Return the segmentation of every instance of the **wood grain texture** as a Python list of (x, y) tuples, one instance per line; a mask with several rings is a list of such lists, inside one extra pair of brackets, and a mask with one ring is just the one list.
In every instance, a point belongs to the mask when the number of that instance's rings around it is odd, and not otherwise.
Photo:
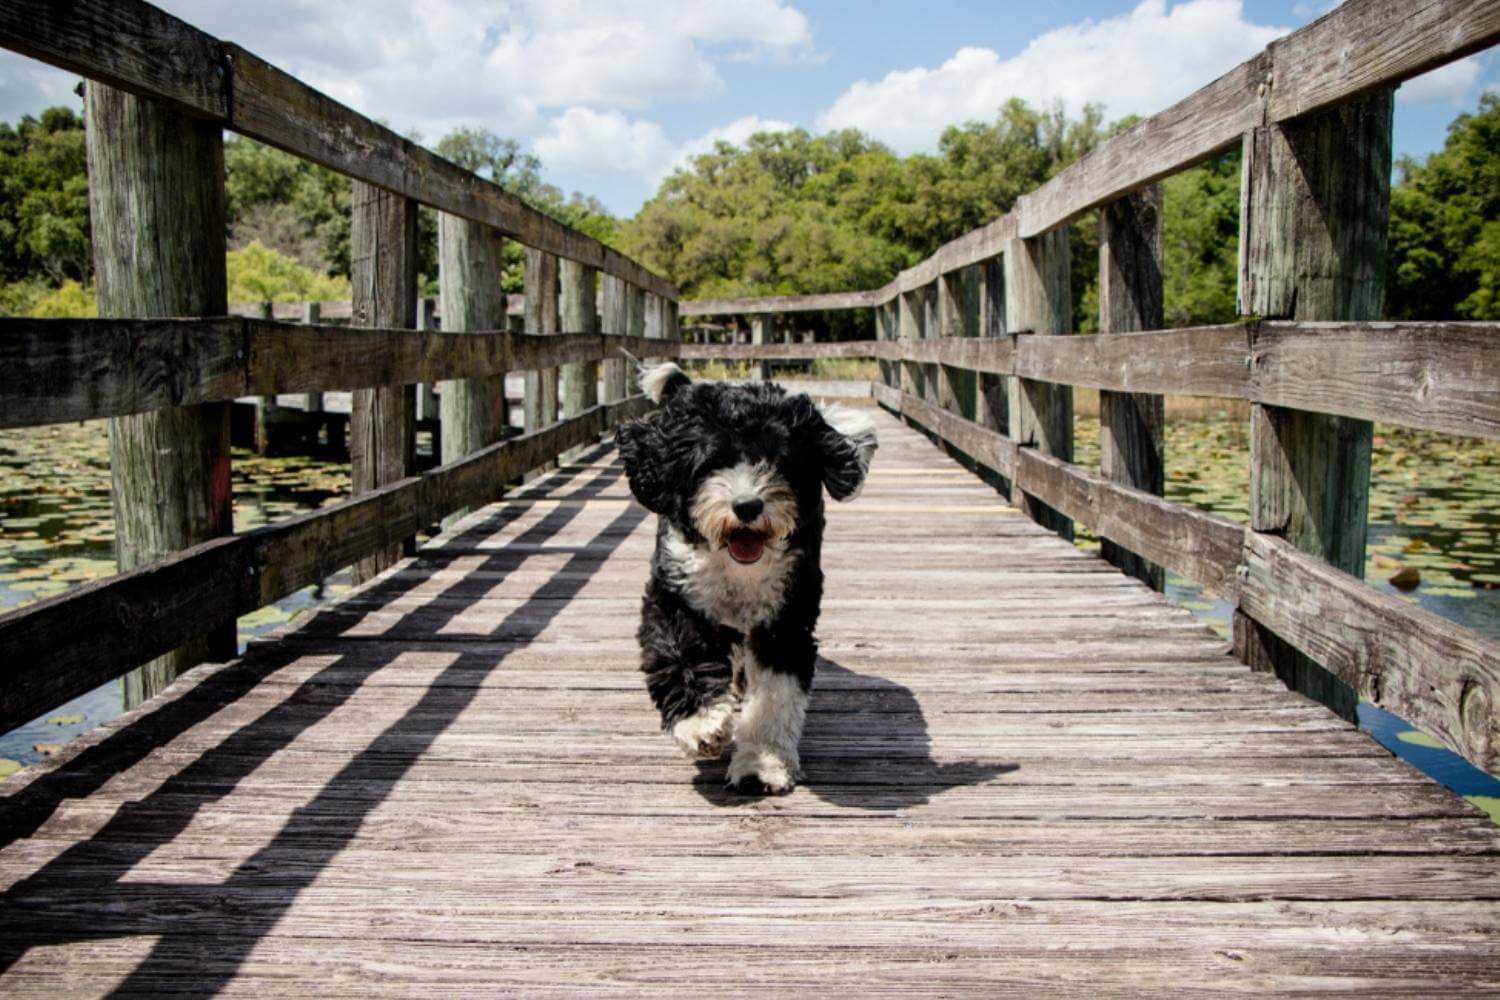
[(148, 3), (113, 0), (72, 0), (66, 3), (36, 3), (10, 0), (0, 4), (0, 46), (137, 95), (158, 99), (179, 113), (221, 122), (227, 118), (228, 102), (224, 56), (219, 41)]
[[(598, 309), (597, 270), (566, 259), (560, 264), (560, 314), (561, 330), (595, 334), (601, 329)], [(564, 416), (573, 416), (598, 404), (599, 367), (597, 361), (583, 361), (565, 365), (561, 368), (560, 387), (561, 411)]]
[[(1239, 294), (1241, 311), (1274, 318), (1310, 320), (1368, 320), (1377, 318), (1383, 305), (1390, 191), (1393, 94), (1388, 89), (1340, 107), (1246, 133), (1243, 163)], [(1250, 519), (1253, 530), (1274, 534), (1356, 576), (1364, 572), (1373, 422), (1257, 403), (1252, 409)], [(1241, 651), (1256, 668), (1274, 671), (1288, 684), (1354, 718), (1355, 692), (1273, 635), (1263, 635)]]
[[(1157, 185), (1104, 205), (1099, 214), (1100, 257), (1099, 296), (1099, 333), (1103, 335), (1164, 327), (1162, 259), (1162, 191)], [(1159, 496), (1165, 491), (1164, 437), (1165, 417), (1163, 396), (1154, 394), (1124, 394), (1105, 390), (1100, 393), (1100, 436), (1101, 472), (1105, 478)], [(1165, 589), (1165, 570), (1107, 539), (1102, 542), (1102, 555), (1106, 560), (1158, 590)]]
[(783, 799), (740, 798), (723, 790), (724, 763), (680, 761), (640, 686), (633, 633), (654, 532), (653, 519), (627, 501), (616, 455), (603, 447), (450, 526), (415, 558), (224, 665), (191, 670), (164, 696), (0, 784), (1, 989), (8, 995), (78, 992), (555, 993), (562, 989), (670, 994), (701, 988), (705, 955), (735, 956), (719, 992), (994, 994), (996, 983), (1022, 982), (1026, 993), (1165, 992), (1189, 979), (1200, 992), (1484, 993), (1500, 950), (1496, 831), (1481, 814), (1388, 756), (1365, 735), (1224, 655), (1222, 642), (1153, 592), (1011, 511), (916, 431), (877, 413), (880, 446), (865, 497), (830, 507), (820, 661), (801, 753), (807, 781)]
[(424, 474), (381, 485), (342, 502), (253, 531), (196, 545), (130, 570), (0, 616), (0, 644), (7, 666), (0, 694), (0, 731), (26, 722), (218, 625), (233, 628), (234, 619), (316, 583), (372, 554), (390, 550), (423, 527), (453, 513), (490, 502), (513, 480), (554, 460), (563, 451), (593, 442), (623, 421), (645, 413), (646, 400), (639, 396), (608, 406), (601, 406), (537, 432), (500, 442)]
[(1245, 612), (1336, 675), (1359, 695), (1441, 739), (1485, 771), (1500, 771), (1500, 646), (1444, 619), (1383, 593), (1274, 537), (1252, 532), (1246, 534), (1246, 576), (1241, 603)]
[[(1003, 254), (1006, 327), (1018, 335), (1058, 335), (1072, 332), (1069, 235), (1065, 227), (1031, 240), (1012, 239)], [(1073, 452), (1073, 394), (1070, 386), (1018, 376), (1008, 386), (1010, 436), (1017, 442), (1069, 462)], [(1031, 497), (1017, 484), (1013, 484), (1012, 502), (1039, 523), (1071, 539), (1073, 530), (1067, 518)]]
[[(226, 308), (224, 163), (221, 130), (213, 123), (184, 117), (160, 102), (95, 83), (86, 89), (85, 111), (89, 199), (98, 310), (103, 317), (153, 317), (221, 314)], [(109, 424), (109, 460), (117, 566), (127, 570), (232, 531), (229, 407), (225, 402), (194, 406), (169, 406), (113, 418)], [(233, 629), (206, 627), (178, 638), (189, 641), (131, 674), (125, 685), (127, 703), (134, 704), (157, 692), (181, 671), (205, 659), (230, 656), (236, 647)], [(134, 375), (159, 385), (171, 361), (117, 357)], [(211, 341), (197, 374), (220, 378), (224, 343)], [(74, 344), (98, 359), (90, 344)]]
[[(617, 278), (602, 273), (599, 277), (600, 287), (600, 327), (605, 334), (623, 336), (629, 332), (629, 307), (625, 283)], [(602, 361), (602, 402), (611, 403), (623, 399), (627, 394), (627, 358), (618, 350), (607, 350)]]
[[(557, 256), (528, 246), (525, 252), (525, 328), (527, 333), (536, 336), (552, 335), (560, 332), (559, 301), (559, 264)], [(524, 427), (531, 431), (555, 422), (558, 414), (558, 368), (554, 365), (533, 367), (520, 362), (515, 366), (525, 371)]]
[[(445, 213), (438, 213), (439, 281), (445, 335), (458, 335), (473, 331), (503, 330), (506, 297), (499, 287), (504, 248), (502, 236), (495, 229)], [(480, 378), (443, 380), (440, 385), (441, 459), (446, 464), (498, 441), (508, 421), (504, 382), (506, 373), (503, 367)], [(504, 353), (497, 360), (503, 365)]]

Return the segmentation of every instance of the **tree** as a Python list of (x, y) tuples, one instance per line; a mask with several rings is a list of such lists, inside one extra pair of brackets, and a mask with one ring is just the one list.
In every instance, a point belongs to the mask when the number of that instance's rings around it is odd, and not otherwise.
[(1397, 164), (1399, 183), (1393, 188), (1386, 290), (1386, 315), (1394, 319), (1500, 319), (1500, 95), (1492, 92), (1484, 94), (1475, 113), (1459, 115), (1450, 125), (1444, 148), (1421, 161), (1403, 157)]
[(0, 122), (0, 278), (8, 282), (40, 277), (53, 287), (68, 279), (87, 281), (92, 261), (88, 216), (88, 195), (83, 119), (67, 107), (54, 107), (43, 112), (39, 118), (25, 115), (15, 127)]

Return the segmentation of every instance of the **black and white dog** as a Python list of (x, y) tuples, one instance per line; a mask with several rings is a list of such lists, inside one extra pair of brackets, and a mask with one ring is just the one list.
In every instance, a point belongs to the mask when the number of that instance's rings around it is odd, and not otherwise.
[(877, 444), (872, 421), (859, 411), (834, 407), (822, 412), (806, 394), (789, 395), (777, 385), (694, 382), (670, 362), (642, 371), (642, 388), (660, 406), (645, 417), (622, 426), (618, 438), (632, 494), (658, 517), (657, 541), (638, 634), (648, 689), (667, 730), (690, 759), (716, 759), (734, 742), (727, 783), (743, 792), (789, 792), (800, 776), (798, 749), (816, 658), (815, 630), (824, 582), (819, 559), (825, 523), (822, 490), (837, 500), (851, 500), (861, 489)]

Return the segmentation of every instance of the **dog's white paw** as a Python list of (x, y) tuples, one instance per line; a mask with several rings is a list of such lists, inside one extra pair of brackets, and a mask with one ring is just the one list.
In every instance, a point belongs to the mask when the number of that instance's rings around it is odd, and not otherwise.
[(732, 739), (735, 704), (732, 699), (725, 699), (701, 708), (696, 714), (680, 720), (671, 729), (672, 736), (687, 757), (696, 760), (716, 759), (722, 755)]
[(745, 746), (736, 748), (727, 772), (727, 785), (744, 794), (784, 794), (792, 790), (801, 776), (799, 762), (795, 753), (787, 754), (766, 748)]

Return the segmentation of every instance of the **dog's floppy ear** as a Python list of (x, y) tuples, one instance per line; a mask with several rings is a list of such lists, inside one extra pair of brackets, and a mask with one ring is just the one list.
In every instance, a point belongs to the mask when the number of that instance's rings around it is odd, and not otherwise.
[(663, 427), (665, 416), (661, 411), (655, 411), (645, 417), (625, 423), (618, 430), (617, 439), (632, 493), (641, 504), (654, 513), (663, 514), (671, 495), (671, 468), (670, 443)]
[(837, 501), (848, 501), (857, 497), (863, 486), (875, 451), (878, 445), (874, 423), (866, 413), (847, 407), (833, 405), (819, 408), (825, 428), (818, 439), (823, 461), (823, 482), (830, 496)]
[(666, 362), (653, 366), (640, 365), (638, 369), (638, 377), (643, 392), (654, 402), (660, 404), (692, 383), (676, 363)]

